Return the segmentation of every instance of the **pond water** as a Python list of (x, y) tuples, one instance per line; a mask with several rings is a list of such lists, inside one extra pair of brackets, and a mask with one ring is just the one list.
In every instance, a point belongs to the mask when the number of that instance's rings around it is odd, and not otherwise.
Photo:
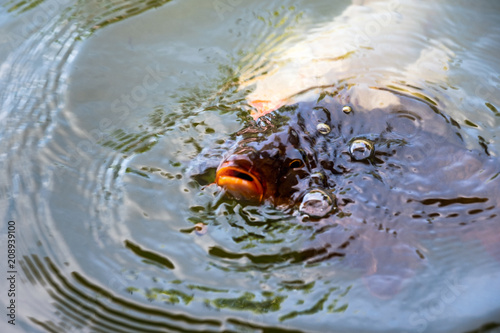
[[(4, 313), (0, 326), (4, 332), (500, 332), (500, 219), (499, 194), (500, 112), (500, 39), (500, 5), (492, 1), (437, 1), (419, 5), (404, 1), (326, 1), (156, 0), (26, 1), (11, 0), (0, 3), (0, 128), (2, 172), (0, 186), (2, 273), (0, 302), (4, 310), (15, 301), (15, 326)], [(484, 152), (488, 164), (475, 179), (477, 190), (489, 190), (487, 211), (440, 232), (431, 227), (419, 229), (418, 249), (423, 264), (402, 266), (406, 273), (399, 274), (399, 261), (391, 262), (392, 243), (364, 242), (368, 253), (380, 253), (395, 270), (367, 277), (366, 257), (316, 259), (314, 241), (326, 233), (343, 236), (339, 224), (320, 225), (302, 220), (270, 205), (252, 206), (225, 198), (215, 184), (203, 186), (189, 176), (193, 169), (225, 154), (224, 142), (251, 119), (252, 101), (267, 100), (270, 106), (313, 87), (360, 84), (392, 89), (436, 102), (440, 110), (459, 123), (465, 149)], [(389, 295), (372, 287), (394, 278), (399, 281), (398, 288)], [(9, 231), (15, 230), (15, 264), (7, 266)], [(7, 294), (11, 275), (15, 277), (15, 296)]]

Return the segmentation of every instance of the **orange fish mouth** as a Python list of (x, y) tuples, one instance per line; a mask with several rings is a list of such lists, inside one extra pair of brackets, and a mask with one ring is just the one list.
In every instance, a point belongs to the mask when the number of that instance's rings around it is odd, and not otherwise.
[(235, 165), (230, 162), (224, 162), (218, 169), (216, 173), (216, 178), (215, 180), (216, 184), (226, 189), (231, 195), (237, 199), (257, 202), (261, 202), (263, 198), (264, 192), (262, 184), (256, 176), (247, 170)]

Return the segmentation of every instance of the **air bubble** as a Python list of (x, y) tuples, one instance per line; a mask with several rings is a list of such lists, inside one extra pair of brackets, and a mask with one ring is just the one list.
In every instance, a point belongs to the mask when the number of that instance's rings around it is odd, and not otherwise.
[(354, 160), (361, 161), (367, 159), (372, 156), (374, 152), (374, 148), (373, 143), (368, 140), (364, 139), (356, 139), (351, 143), (350, 148), (349, 150), (351, 155)]
[(318, 189), (314, 189), (305, 195), (299, 208), (299, 212), (308, 216), (312, 218), (321, 218), (327, 216), (335, 207), (334, 200), (332, 200), (331, 196), (323, 191)]
[(328, 134), (331, 130), (330, 126), (324, 123), (319, 123), (316, 128), (319, 133), (324, 135)]
[(342, 109), (342, 111), (346, 114), (348, 114), (352, 112), (352, 108), (349, 106), (344, 106)]

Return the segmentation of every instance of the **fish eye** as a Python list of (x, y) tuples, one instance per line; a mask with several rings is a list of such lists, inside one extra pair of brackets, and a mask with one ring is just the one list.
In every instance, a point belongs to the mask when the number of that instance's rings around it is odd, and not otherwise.
[(289, 165), (289, 168), (294, 169), (299, 168), (303, 166), (304, 166), (304, 164), (302, 160), (299, 159), (295, 159), (291, 161)]

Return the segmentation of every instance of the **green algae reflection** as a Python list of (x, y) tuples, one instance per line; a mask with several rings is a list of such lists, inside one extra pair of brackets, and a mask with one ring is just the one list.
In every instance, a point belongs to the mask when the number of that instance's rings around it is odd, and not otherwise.
[(262, 295), (265, 298), (262, 300), (256, 300), (256, 296), (250, 292), (245, 292), (243, 295), (237, 298), (219, 298), (212, 301), (213, 305), (218, 308), (227, 308), (235, 310), (244, 311), (251, 311), (257, 313), (265, 313), (272, 312), (280, 310), (282, 302), (286, 299), (286, 296), (279, 295), (275, 296), (273, 292), (263, 292)]

